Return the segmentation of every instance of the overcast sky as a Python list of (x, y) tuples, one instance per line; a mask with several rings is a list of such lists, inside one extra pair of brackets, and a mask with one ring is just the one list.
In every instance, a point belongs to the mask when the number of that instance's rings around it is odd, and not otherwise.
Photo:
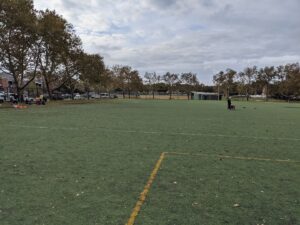
[(116, 64), (129, 65), (139, 70), (142, 76), (147, 71), (161, 74), (168, 71), (173, 72), (193, 72), (198, 74), (198, 78), (202, 83), (211, 84), (214, 74), (229, 67), (238, 70), (248, 66), (256, 65), (261, 66), (296, 62), (300, 62), (300, 0), (294, 0), (86, 0), (82, 1), (76, 0), (35, 0), (35, 8), (40, 9), (54, 9), (72, 23), (83, 41), (84, 49), (89, 53), (98, 53), (103, 56), (106, 64), (110, 66)]

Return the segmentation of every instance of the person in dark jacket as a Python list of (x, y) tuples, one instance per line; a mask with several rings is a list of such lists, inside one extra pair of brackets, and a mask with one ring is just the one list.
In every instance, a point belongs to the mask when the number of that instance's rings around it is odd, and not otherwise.
[(231, 98), (229, 96), (227, 99), (228, 107), (228, 109), (231, 110)]

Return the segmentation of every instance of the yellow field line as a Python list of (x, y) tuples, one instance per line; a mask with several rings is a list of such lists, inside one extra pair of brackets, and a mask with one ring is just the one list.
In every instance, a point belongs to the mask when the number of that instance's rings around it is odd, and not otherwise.
[(137, 216), (140, 211), (142, 206), (145, 201), (152, 184), (154, 181), (163, 161), (166, 155), (174, 155), (193, 156), (200, 156), (226, 158), (232, 159), (247, 160), (262, 161), (266, 161), (284, 163), (300, 163), (300, 161), (289, 160), (275, 159), (264, 158), (254, 157), (231, 156), (225, 155), (216, 155), (201, 153), (194, 154), (192, 153), (172, 152), (165, 152), (161, 153), (160, 157), (155, 166), (145, 186), (143, 191), (140, 195), (138, 200), (134, 208), (126, 225), (134, 225), (135, 220)]
[(155, 166), (145, 186), (143, 191), (140, 195), (138, 202), (136, 204), (126, 225), (133, 225), (138, 214), (145, 200), (148, 193), (155, 178), (159, 170), (163, 160), (164, 160), (165, 155), (164, 151), (160, 156), (160, 157)]
[(287, 160), (279, 159), (262, 158), (258, 157), (251, 157), (235, 156), (221, 155), (217, 155), (201, 153), (193, 154), (194, 153), (190, 153), (172, 152), (165, 152), (165, 154), (174, 155), (179, 155), (196, 156), (207, 156), (223, 158), (235, 159), (244, 160), (264, 161), (276, 162), (281, 163), (300, 163), (300, 161), (296, 161), (288, 159)]

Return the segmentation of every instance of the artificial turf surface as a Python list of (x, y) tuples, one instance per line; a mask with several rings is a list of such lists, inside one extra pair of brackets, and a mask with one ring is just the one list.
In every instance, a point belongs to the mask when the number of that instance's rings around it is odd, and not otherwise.
[[(279, 159), (289, 159), (300, 162), (300, 104), (237, 102), (237, 111), (226, 111), (226, 102), (202, 101), (185, 101), (118, 100), (100, 103), (79, 105), (49, 105), (45, 107), (32, 107), (26, 110), (0, 109), (0, 225), (32, 225), (36, 224), (55, 225), (97, 225), (125, 225), (136, 202), (161, 152), (175, 152), (198, 153)], [(136, 221), (137, 225), (169, 224), (176, 225), (206, 224), (210, 225), (233, 224), (251, 224), (293, 225), (300, 224), (300, 163), (281, 163), (227, 159), (221, 160), (217, 157), (167, 156)], [(233, 207), (234, 203), (240, 206)]]

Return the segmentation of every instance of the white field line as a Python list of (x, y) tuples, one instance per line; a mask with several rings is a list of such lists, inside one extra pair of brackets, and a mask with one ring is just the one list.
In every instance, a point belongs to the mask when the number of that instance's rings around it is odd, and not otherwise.
[(223, 155), (221, 154), (217, 155), (213, 154), (197, 153), (179, 152), (165, 152), (164, 151), (165, 155), (169, 155), (188, 156), (198, 156), (203, 157), (201, 156), (210, 157), (217, 157), (221, 159), (230, 159), (243, 160), (262, 161), (276, 162), (283, 163), (300, 163), (300, 161), (298, 161), (287, 159), (275, 159), (259, 157), (251, 157), (239, 156)]
[(124, 133), (131, 133), (144, 134), (165, 135), (171, 135), (192, 136), (197, 136), (210, 137), (231, 138), (240, 138), (249, 139), (266, 140), (270, 140), (289, 141), (300, 141), (300, 138), (296, 138), (274, 137), (261, 137), (253, 136), (237, 135), (215, 134), (194, 133), (176, 132), (169, 132), (169, 133), (157, 131), (132, 130), (112, 129), (105, 127), (96, 127), (92, 128), (88, 127), (52, 127), (42, 126), (20, 125), (13, 125), (7, 124), (3, 126), (20, 128), (29, 129), (35, 129), (56, 130), (67, 130), (72, 131), (72, 130), (76, 131), (85, 130), (101, 130), (109, 132)]

